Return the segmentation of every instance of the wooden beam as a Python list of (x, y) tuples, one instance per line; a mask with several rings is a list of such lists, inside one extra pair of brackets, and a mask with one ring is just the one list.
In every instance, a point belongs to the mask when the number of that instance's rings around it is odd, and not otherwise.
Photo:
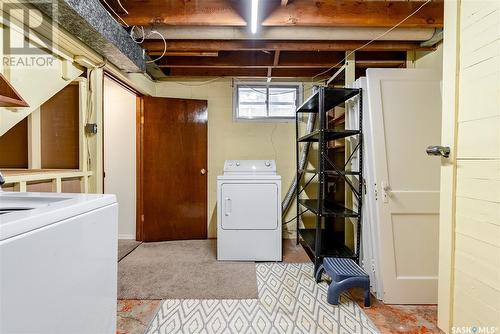
[(191, 77), (204, 76), (220, 76), (237, 77), (241, 76), (250, 77), (266, 77), (267, 69), (263, 68), (262, 69), (242, 68), (172, 68), (166, 75), (173, 76), (187, 76)]
[[(313, 26), (336, 27), (391, 27), (404, 19), (422, 5), (422, 1), (365, 1), (331, 0), (316, 1), (306, 0), (296, 0), (285, 6), (279, 6), (262, 22), (262, 26)], [(417, 13), (400, 25), (402, 27), (420, 28), (427, 27), (434, 27), (439, 28), (443, 27), (444, 5), (443, 1), (432, 1), (420, 9)]]
[[(267, 74), (267, 68), (261, 68), (257, 69), (253, 68), (173, 68), (166, 71), (166, 75), (171, 76), (197, 77), (206, 76), (237, 77), (260, 77), (265, 78)], [(311, 77), (319, 73), (325, 69), (315, 69), (301, 68), (289, 69), (275, 68), (273, 71), (273, 77), (293, 78), (306, 77)], [(322, 77), (327, 77), (332, 74), (333, 70), (321, 76)]]
[[(292, 41), (276, 40), (167, 40), (167, 51), (201, 51), (208, 52), (213, 51), (236, 50), (266, 50), (273, 51), (277, 50), (284, 51), (340, 51), (353, 50), (358, 48), (366, 43), (366, 41), (306, 41), (296, 40)], [(418, 42), (402, 41), (376, 41), (365, 47), (362, 51), (400, 51), (417, 50), (421, 51), (430, 50), (434, 48), (422, 48)], [(163, 41), (159, 40), (146, 40), (142, 45), (148, 51), (163, 51), (164, 47)]]
[(279, 62), (280, 54), (280, 50), (276, 50), (274, 54), (273, 64), (274, 66), (278, 66)]
[(357, 68), (372, 68), (370, 67), (396, 68), (405, 67), (406, 63), (406, 61), (398, 60), (356, 60), (355, 63)]
[(268, 67), (268, 73), (267, 77), (269, 78), (272, 77), (272, 70), (274, 66), (275, 68), (276, 67), (279, 65), (280, 52), (281, 52), (280, 50), (276, 50), (274, 53), (273, 66), (272, 67)]
[[(178, 26), (246, 26), (246, 21), (240, 13), (243, 12), (234, 1), (228, 0), (205, 0), (201, 1), (159, 0), (125, 1), (121, 1), (129, 13), (128, 15), (120, 15), (128, 25), (147, 26), (169, 25)], [(118, 13), (121, 9), (116, 0), (106, 0)], [(104, 0), (100, 1), (105, 5)]]
[[(422, 1), (381, 1), (323, 0), (296, 0), (292, 1), (280, 0), (265, 0), (265, 6), (270, 9), (262, 23), (265, 26), (290, 26), (367, 27), (389, 27), (399, 22), (421, 5)], [(246, 26), (249, 19), (247, 2), (228, 0), (185, 1), (175, 0), (168, 1), (162, 0), (143, 0), (141, 1), (127, 1), (123, 3), (129, 14), (120, 16), (130, 25), (147, 26), (169, 25), (174, 26)], [(400, 27), (443, 27), (443, 1), (435, 0), (428, 4), (412, 17), (403, 23)], [(121, 9), (116, 0), (107, 0), (117, 12)]]
[(286, 51), (282, 52), (278, 50), (274, 54), (257, 51), (221, 51), (218, 57), (166, 57), (157, 62), (158, 66), (168, 68), (184, 67), (201, 68), (238, 68), (240, 67), (251, 68), (328, 68), (342, 61), (343, 57), (343, 53), (337, 52), (292, 52)]
[[(335, 65), (334, 63), (328, 64), (308, 64), (284, 65), (276, 65), (278, 66), (270, 65), (253, 65), (231, 64), (215, 64), (207, 65), (191, 64), (193, 65), (177, 64), (175, 65), (166, 63), (168, 64), (157, 65), (161, 68), (205, 68), (209, 69), (216, 68), (223, 68), (227, 69), (236, 68), (261, 69), (273, 69), (277, 68), (284, 69), (295, 69), (299, 68), (310, 69), (324, 69)], [(398, 65), (403, 62), (397, 62)], [(377, 62), (372, 62), (373, 65)], [(390, 62), (391, 65), (395, 62)], [(377, 63), (381, 63), (380, 61)]]
[(150, 51), (147, 53), (151, 56), (160, 56), (162, 55), (172, 57), (215, 57), (219, 56), (217, 51), (213, 52), (189, 51), (168, 51), (164, 53), (163, 51)]

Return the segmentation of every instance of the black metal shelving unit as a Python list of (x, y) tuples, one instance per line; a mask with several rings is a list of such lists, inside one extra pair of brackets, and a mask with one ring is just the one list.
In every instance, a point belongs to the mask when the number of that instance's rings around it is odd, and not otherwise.
[[(321, 264), (324, 257), (340, 257), (351, 258), (359, 263), (360, 238), (361, 234), (362, 182), (363, 149), (362, 130), (362, 93), (360, 89), (342, 88), (315, 87), (315, 93), (309, 98), (297, 109), (296, 118), (296, 145), (297, 183), (296, 188), (297, 204), (297, 243), (301, 243), (315, 264), (315, 272)], [(359, 94), (359, 129), (328, 129), (327, 112), (336, 106), (338, 106)], [(345, 138), (351, 136), (359, 136), (358, 143), (343, 166), (337, 166), (328, 155), (328, 141)], [(326, 183), (331, 178), (340, 178), (351, 190), (357, 203), (355, 211), (345, 207), (345, 203), (340, 203), (326, 196)], [(318, 143), (318, 153), (316, 169), (299, 169), (299, 158), (300, 144), (307, 142)], [(345, 222), (346, 218), (355, 220), (357, 227), (356, 246), (354, 252), (345, 245), (345, 232), (338, 232), (333, 225)], [(304, 113), (317, 113), (318, 127), (309, 134), (300, 136), (300, 116)], [(300, 217), (307, 212), (315, 214), (315, 228), (300, 228)], [(301, 195), (317, 175), (318, 180), (316, 198), (302, 198)], [(356, 153), (358, 157), (358, 170), (345, 170)], [(302, 187), (300, 182), (307, 174), (311, 175)], [(354, 176), (358, 178), (357, 185), (349, 176)]]

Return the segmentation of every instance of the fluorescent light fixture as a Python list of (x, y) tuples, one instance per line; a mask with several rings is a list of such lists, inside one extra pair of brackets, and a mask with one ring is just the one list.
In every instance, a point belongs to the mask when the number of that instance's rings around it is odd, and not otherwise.
[(258, 4), (259, 0), (251, 0), (251, 30), (252, 34), (255, 34), (257, 31), (258, 11)]

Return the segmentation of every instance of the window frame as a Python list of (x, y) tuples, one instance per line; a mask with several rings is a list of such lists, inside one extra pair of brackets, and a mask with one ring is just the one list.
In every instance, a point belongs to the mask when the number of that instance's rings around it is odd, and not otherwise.
[(297, 96), (296, 105), (299, 106), (303, 100), (303, 84), (300, 82), (260, 82), (250, 81), (246, 82), (238, 82), (233, 85), (233, 121), (236, 122), (295, 122), (295, 113), (290, 116), (277, 116), (255, 117), (249, 118), (239, 116), (239, 87), (249, 87), (259, 89), (266, 88), (266, 107), (267, 115), (269, 115), (269, 88), (284, 88), (295, 87), (297, 90)]

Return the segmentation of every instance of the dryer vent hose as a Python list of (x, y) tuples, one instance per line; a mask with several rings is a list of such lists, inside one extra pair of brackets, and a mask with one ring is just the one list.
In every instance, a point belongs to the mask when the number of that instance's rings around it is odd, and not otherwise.
[[(303, 174), (301, 174), (297, 179), (297, 173), (292, 181), (290, 186), (282, 202), (282, 217), (284, 217), (288, 211), (291, 205), (296, 194), (296, 186)], [(308, 153), (310, 146), (311, 142), (306, 142), (303, 146), (302, 150), (299, 154), (299, 169), (305, 169), (307, 163), (307, 159)], [(309, 113), (306, 126), (306, 134), (310, 134), (313, 130), (316, 118), (316, 114), (313, 113)]]

